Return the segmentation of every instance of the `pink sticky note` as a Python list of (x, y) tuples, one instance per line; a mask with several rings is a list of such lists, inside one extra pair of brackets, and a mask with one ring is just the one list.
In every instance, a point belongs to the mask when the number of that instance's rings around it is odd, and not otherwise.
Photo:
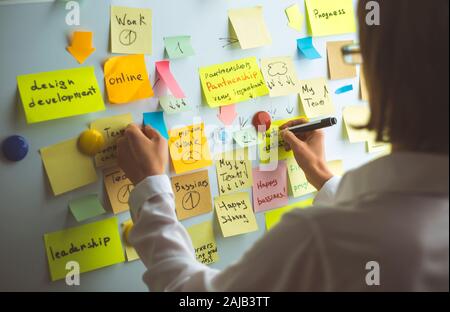
[(155, 63), (156, 67), (156, 70), (159, 76), (167, 87), (176, 98), (185, 98), (185, 95), (181, 88), (172, 74), (170, 70), (170, 62), (167, 60), (162, 60), (164, 61), (159, 61)]
[(225, 125), (231, 125), (237, 116), (237, 115), (234, 103), (233, 105), (224, 106), (220, 107), (220, 112), (218, 116), (219, 120), (221, 120), (224, 124)]
[(279, 161), (276, 171), (262, 171), (257, 168), (253, 168), (253, 203), (255, 212), (259, 212), (284, 206), (288, 204), (287, 175), (287, 169), (285, 161)]

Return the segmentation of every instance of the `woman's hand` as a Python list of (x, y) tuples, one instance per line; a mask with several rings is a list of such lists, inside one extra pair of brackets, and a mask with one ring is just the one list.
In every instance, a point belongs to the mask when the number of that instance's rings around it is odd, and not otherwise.
[(324, 134), (322, 130), (311, 131), (300, 134), (297, 136), (286, 128), (305, 123), (308, 121), (304, 119), (297, 119), (289, 122), (281, 126), (281, 136), (285, 144), (286, 150), (292, 150), (299, 165), (304, 172), (309, 183), (310, 183), (319, 191), (327, 181), (333, 177), (333, 175), (327, 166), (324, 149)]
[(153, 128), (146, 126), (142, 129), (136, 125), (130, 124), (126, 129), (123, 137), (118, 140), (117, 147), (118, 162), (120, 167), (133, 184), (136, 185), (148, 176), (161, 175), (165, 173), (166, 166), (168, 162), (168, 148), (167, 141)]

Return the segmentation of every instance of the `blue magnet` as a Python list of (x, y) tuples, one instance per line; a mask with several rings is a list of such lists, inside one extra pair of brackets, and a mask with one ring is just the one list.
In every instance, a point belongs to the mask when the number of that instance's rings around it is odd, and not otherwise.
[(2, 144), (2, 150), (4, 155), (8, 160), (13, 161), (19, 161), (23, 159), (24, 159), (28, 152), (29, 148), (29, 146), (25, 138), (16, 134), (5, 139)]

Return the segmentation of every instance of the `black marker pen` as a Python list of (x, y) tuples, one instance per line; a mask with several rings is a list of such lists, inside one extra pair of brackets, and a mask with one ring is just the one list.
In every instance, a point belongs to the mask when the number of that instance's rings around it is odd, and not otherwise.
[(286, 129), (296, 134), (304, 133), (304, 132), (316, 130), (333, 126), (333, 125), (337, 124), (337, 119), (333, 117), (329, 117), (324, 119), (311, 122), (295, 126)]

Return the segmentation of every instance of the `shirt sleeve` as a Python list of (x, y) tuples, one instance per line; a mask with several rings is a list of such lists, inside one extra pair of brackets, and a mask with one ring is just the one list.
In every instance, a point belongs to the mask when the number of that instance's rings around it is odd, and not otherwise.
[(169, 178), (165, 175), (147, 177), (137, 185), (130, 195), (129, 204), (134, 225), (129, 235), (129, 242), (136, 250), (147, 270), (143, 278), (149, 289), (153, 291), (178, 291), (187, 290), (206, 291), (211, 290), (208, 283), (218, 271), (207, 267), (196, 260), (191, 240), (183, 225), (177, 220), (175, 212), (174, 196)]
[(314, 224), (309, 218), (292, 214), (286, 215), (280, 223), (245, 253), (239, 261), (222, 271), (218, 271), (198, 262), (188, 233), (177, 219), (175, 212), (174, 197), (169, 179), (166, 175), (149, 177), (137, 185), (130, 195), (129, 203), (134, 224), (129, 236), (129, 242), (133, 245), (147, 269), (143, 278), (149, 289), (153, 291), (280, 291), (292, 289), (301, 290), (323, 290), (327, 275), (324, 269), (322, 249)]
[(327, 206), (333, 203), (340, 183), (342, 178), (338, 176), (334, 176), (329, 180), (328, 180), (317, 194), (314, 200), (314, 205), (317, 206)]

